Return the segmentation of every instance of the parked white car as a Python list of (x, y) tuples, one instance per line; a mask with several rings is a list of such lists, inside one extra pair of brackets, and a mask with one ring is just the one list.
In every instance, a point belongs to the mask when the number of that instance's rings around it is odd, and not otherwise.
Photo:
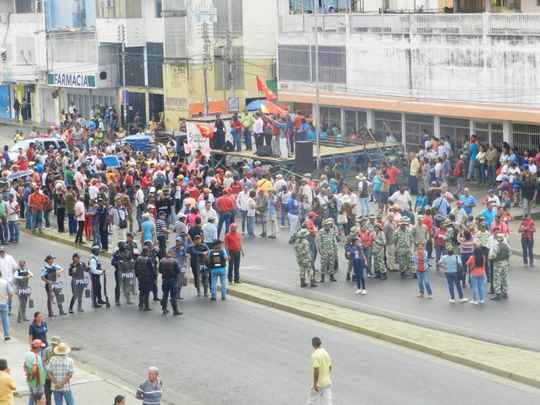
[(29, 147), (29, 145), (33, 143), (37, 149), (44, 150), (48, 150), (52, 146), (56, 150), (68, 150), (68, 145), (62, 139), (43, 137), (41, 138), (35, 138), (25, 139), (19, 142), (12, 146), (8, 153), (11, 160), (16, 160), (19, 156), (21, 152), (26, 153)]

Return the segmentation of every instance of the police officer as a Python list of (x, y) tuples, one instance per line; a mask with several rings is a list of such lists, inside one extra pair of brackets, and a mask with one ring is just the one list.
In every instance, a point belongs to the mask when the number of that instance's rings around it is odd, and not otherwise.
[(76, 300), (77, 302), (77, 308), (78, 312), (84, 312), (82, 308), (82, 300), (84, 291), (88, 286), (89, 283), (85, 273), (89, 273), (88, 267), (80, 260), (80, 256), (77, 252), (72, 255), (72, 262), (70, 265), (68, 272), (69, 276), (71, 276), (71, 284), (72, 296), (69, 307), (69, 313), (72, 314), (74, 313), (73, 308)]
[(120, 307), (120, 289), (123, 292), (127, 305), (132, 305), (131, 294), (133, 289), (134, 271), (134, 262), (131, 250), (128, 249), (125, 242), (122, 241), (118, 243), (118, 249), (113, 255), (111, 262), (115, 269), (115, 279), (116, 283), (115, 288), (115, 304)]
[(175, 241), (175, 245), (169, 249), (174, 257), (177, 261), (180, 268), (180, 273), (178, 279), (178, 290), (177, 299), (182, 300), (181, 294), (181, 290), (184, 284), (185, 274), (186, 270), (187, 254), (187, 250), (185, 246), (185, 240), (181, 236), (177, 236)]
[(63, 285), (59, 278), (64, 271), (61, 266), (54, 264), (55, 257), (49, 254), (45, 259), (45, 263), (41, 272), (41, 279), (45, 284), (45, 288), (47, 295), (47, 308), (49, 317), (54, 317), (52, 306), (53, 300), (57, 299), (56, 301), (60, 315), (66, 315), (62, 305), (63, 301)]
[(314, 274), (312, 266), (312, 257), (310, 247), (310, 243), (308, 239), (309, 233), (308, 229), (302, 229), (295, 234), (294, 246), (297, 263), (299, 267), (300, 279), (300, 284), (302, 288), (307, 287), (306, 279), (310, 281), (310, 287), (317, 287), (314, 277)]
[(190, 263), (197, 292), (197, 296), (201, 297), (201, 282), (204, 290), (204, 296), (208, 298), (208, 291), (209, 285), (208, 278), (209, 272), (207, 266), (207, 261), (209, 250), (208, 246), (202, 242), (202, 239), (200, 235), (196, 235), (193, 241), (195, 243), (187, 249), (190, 257)]
[(139, 303), (138, 307), (140, 311), (151, 311), (149, 304), (149, 296), (154, 284), (154, 274), (155, 272), (154, 263), (150, 255), (150, 251), (148, 246), (144, 246), (140, 256), (138, 256), (135, 262), (135, 274), (138, 280), (139, 288)]
[(173, 315), (177, 316), (182, 314), (182, 312), (178, 310), (177, 301), (177, 290), (178, 276), (180, 272), (180, 269), (176, 260), (172, 255), (172, 251), (168, 251), (166, 256), (160, 260), (159, 267), (159, 272), (162, 276), (162, 299), (161, 303), (162, 307), (163, 315), (167, 315), (169, 312), (167, 308), (167, 301), (169, 298), (173, 311)]
[(509, 272), (510, 266), (509, 260), (511, 255), (511, 248), (505, 240), (505, 235), (502, 233), (497, 233), (495, 237), (496, 241), (489, 254), (489, 258), (493, 260), (493, 280), (495, 295), (491, 300), (496, 301), (508, 298), (508, 284), (507, 280)]
[(89, 263), (89, 270), (91, 275), (92, 295), (92, 303), (95, 308), (99, 308), (106, 303), (105, 302), (102, 297), (101, 292), (101, 276), (104, 275), (104, 271), (102, 267), (101, 259), (99, 258), (100, 250), (100, 246), (94, 245), (91, 249), (92, 254)]
[(149, 256), (153, 263), (153, 282), (151, 290), (153, 297), (153, 301), (159, 302), (161, 301), (158, 295), (157, 279), (158, 277), (158, 263), (159, 251), (155, 248), (150, 240), (144, 241), (144, 246), (148, 247)]
[(329, 276), (330, 281), (337, 281), (334, 276), (337, 268), (337, 236), (333, 226), (334, 224), (332, 218), (324, 219), (323, 225), (323, 229), (320, 230), (316, 237), (318, 247), (321, 259), (321, 282), (325, 282), (325, 275)]
[(29, 321), (26, 317), (26, 309), (29, 299), (31, 295), (31, 287), (29, 286), (29, 282), (33, 275), (28, 269), (25, 261), (19, 261), (19, 267), (14, 275), (15, 291), (16, 294), (19, 298), (19, 306), (17, 318), (17, 322), (20, 323), (23, 321)]

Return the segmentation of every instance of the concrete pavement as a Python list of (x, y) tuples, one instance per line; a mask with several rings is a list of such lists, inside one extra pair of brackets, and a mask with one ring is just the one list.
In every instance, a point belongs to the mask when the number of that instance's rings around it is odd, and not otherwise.
[[(94, 405), (97, 403), (108, 404), (112, 404), (114, 397), (119, 394), (131, 399), (134, 397), (134, 390), (123, 386), (120, 382), (110, 380), (98, 375), (91, 371), (89, 367), (84, 365), (76, 361), (74, 375), (71, 384), (74, 396), (78, 405)], [(12, 377), (16, 380), (17, 389), (15, 396), (15, 405), (26, 405), (28, 402), (28, 389), (22, 366), (25, 355), (28, 351), (27, 341), (13, 338), (8, 342), (0, 345), (0, 357), (5, 358), (8, 362)]]
[[(540, 402), (540, 394), (538, 390), (361, 335), (234, 298), (216, 303), (194, 297), (194, 289), (190, 285), (184, 293), (185, 299), (180, 306), (184, 313), (179, 319), (160, 317), (156, 303), (151, 313), (141, 313), (132, 305), (94, 311), (88, 308), (89, 300), (85, 300), (85, 313), (48, 320), (50, 336), (57, 335), (80, 350), (72, 353), (74, 358), (102, 378), (121, 382), (129, 390), (141, 382), (149, 365), (157, 365), (160, 369), (165, 388), (164, 396), (170, 405), (251, 405), (300, 404), (305, 403), (310, 382), (310, 338), (316, 335), (321, 337), (334, 362), (334, 397), (337, 404), (394, 405), (398, 403), (421, 405), (442, 404), (474, 405), (485, 402), (491, 405), (530, 404)], [(54, 252), (60, 265), (66, 266), (73, 251), (71, 247), (23, 235), (23, 244), (7, 248), (17, 258), (25, 258), (34, 274), (39, 271), (44, 255)], [(44, 290), (36, 277), (31, 283), (37, 310), (44, 307)], [(11, 343), (0, 342), (0, 356), (12, 350)], [(17, 336), (25, 336), (26, 325), (14, 324)], [(459, 398), (449, 394), (449, 387), (457, 387)], [(111, 403), (108, 395), (92, 404)], [(128, 397), (128, 404), (137, 403), (132, 397)]]

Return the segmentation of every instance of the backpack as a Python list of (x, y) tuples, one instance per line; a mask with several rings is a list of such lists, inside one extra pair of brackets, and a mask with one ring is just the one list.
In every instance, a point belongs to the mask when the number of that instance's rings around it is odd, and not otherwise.
[(161, 173), (158, 173), (155, 180), (154, 181), (154, 186), (157, 188), (161, 188), (165, 185), (166, 179), (165, 175), (164, 174), (160, 172)]

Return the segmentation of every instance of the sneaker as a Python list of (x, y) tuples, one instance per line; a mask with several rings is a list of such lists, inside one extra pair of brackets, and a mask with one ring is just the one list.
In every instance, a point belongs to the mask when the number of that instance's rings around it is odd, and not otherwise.
[(480, 302), (479, 300), (479, 304), (484, 304), (485, 302), (485, 300), (481, 300)]
[(361, 289), (357, 289), (355, 292), (355, 294), (359, 295), (360, 293), (361, 295), (362, 291)]
[(428, 295), (427, 298), (429, 299), (433, 299), (433, 296), (432, 295)]
[(470, 303), (474, 305), (478, 305), (478, 302), (473, 300), (471, 300)]
[(455, 299), (449, 299), (449, 303), (453, 304), (456, 303)]
[(361, 295), (367, 295), (367, 292), (364, 288), (361, 293)]
[(418, 295), (417, 293), (417, 298), (424, 298), (424, 294), (423, 293), (419, 293)]
[(468, 302), (468, 299), (466, 298), (462, 298), (458, 301), (461, 303), (465, 303)]

